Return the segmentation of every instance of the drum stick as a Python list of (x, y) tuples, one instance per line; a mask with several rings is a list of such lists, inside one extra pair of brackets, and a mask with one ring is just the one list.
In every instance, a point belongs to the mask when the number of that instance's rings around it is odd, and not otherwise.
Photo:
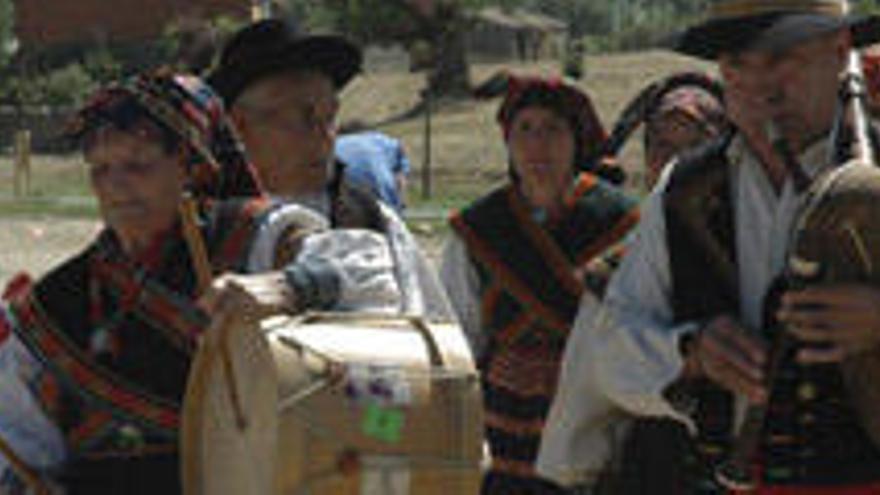
[(0, 438), (0, 454), (7, 459), (12, 470), (17, 475), (38, 495), (51, 495), (50, 489), (37, 473), (32, 469), (19, 457), (8, 443), (4, 439)]
[[(203, 294), (210, 288), (213, 277), (212, 271), (206, 248), (197, 223), (197, 210), (195, 200), (191, 194), (185, 193), (181, 199), (179, 209), (183, 233), (196, 274), (198, 294)], [(227, 343), (229, 330), (231, 322), (227, 317), (216, 330), (219, 343), (220, 357), (228, 394), (233, 410), (237, 425), (241, 431), (246, 428), (247, 424), (234, 376), (234, 371)]]
[(197, 222), (197, 210), (195, 200), (191, 194), (185, 193), (181, 200), (179, 207), (183, 234), (190, 254), (190, 258), (194, 268), (197, 280), (197, 292), (200, 296), (209, 288), (213, 277), (212, 271), (206, 249)]

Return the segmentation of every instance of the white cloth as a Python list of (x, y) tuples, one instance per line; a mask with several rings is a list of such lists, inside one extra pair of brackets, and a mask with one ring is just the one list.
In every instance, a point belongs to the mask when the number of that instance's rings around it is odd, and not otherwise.
[(294, 226), (312, 231), (321, 231), (329, 228), (329, 223), (325, 217), (313, 210), (298, 204), (285, 203), (272, 209), (258, 228), (251, 246), (247, 264), (248, 272), (257, 273), (274, 269), (276, 264), (276, 247), (281, 240), (281, 236)]
[(475, 357), (481, 359), (486, 349), (487, 339), (481, 323), (481, 304), (479, 290), (479, 279), (477, 271), (462, 239), (453, 231), (446, 243), (443, 250), (440, 272), (440, 277), (450, 301)]
[[(385, 234), (388, 240), (394, 260), (394, 270), (402, 298), (399, 313), (417, 315), (439, 321), (454, 321), (455, 316), (451, 305), (435, 271), (427, 260), (411, 232), (395, 211), (381, 202), (377, 202), (387, 230)], [(313, 196), (306, 198), (290, 196), (275, 198), (285, 202), (310, 205), (320, 205), (319, 213), (329, 214), (330, 206), (330, 198), (326, 194), (317, 197)]]
[[(609, 420), (623, 415), (667, 417), (679, 420), (693, 430), (695, 425), (665, 399), (661, 392), (680, 375), (683, 364), (677, 345), (681, 337), (698, 329), (696, 321), (674, 325), (671, 304), (671, 277), (662, 198), (673, 166), (668, 168), (643, 206), (640, 223), (621, 266), (613, 276), (597, 319), (579, 316), (568, 344), (559, 393), (552, 407), (537, 464), (539, 473), (565, 485), (592, 483), (606, 462), (611, 451), (607, 434)], [(785, 251), (794, 214), (804, 197), (795, 194), (791, 181), (787, 180), (779, 194), (774, 191), (762, 167), (741, 138), (736, 137), (727, 151), (732, 173), (731, 190), (734, 206), (737, 257), (748, 262), (738, 263), (742, 324), (755, 330), (760, 322), (762, 300), (772, 281), (783, 269)], [(828, 163), (828, 141), (822, 140), (811, 147), (798, 158), (808, 175), (813, 175)]]
[(395, 260), (398, 282), (404, 297), (403, 313), (418, 315), (438, 321), (455, 321), (455, 316), (451, 305), (436, 273), (426, 258), (409, 229), (393, 209), (380, 202), (380, 207), (387, 226), (387, 234)]
[(329, 224), (324, 217), (310, 209), (298, 204), (286, 203), (272, 210), (259, 228), (251, 248), (247, 266), (252, 274), (276, 269), (275, 250), (282, 237), (292, 225), (313, 231), (304, 239), (294, 262), (301, 265), (319, 265), (323, 268), (333, 267), (340, 282), (340, 297), (333, 309), (341, 311), (373, 311), (387, 313), (397, 312), (403, 303), (403, 297), (395, 271), (395, 257), (390, 241), (382, 234), (363, 229), (341, 229), (329, 230)]
[(388, 241), (383, 235), (369, 230), (359, 229), (328, 230), (327, 231), (307, 236), (294, 263), (305, 265), (321, 263), (325, 266), (331, 266), (337, 271), (341, 288), (339, 298), (334, 309), (340, 311), (359, 311), (389, 313), (397, 313), (402, 303), (402, 296), (394, 272), (394, 260)]

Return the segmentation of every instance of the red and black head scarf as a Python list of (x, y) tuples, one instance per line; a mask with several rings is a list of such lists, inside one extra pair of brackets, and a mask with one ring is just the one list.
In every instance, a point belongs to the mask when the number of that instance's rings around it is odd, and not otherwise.
[(242, 145), (236, 137), (219, 98), (209, 86), (195, 76), (175, 74), (163, 70), (137, 76), (122, 83), (115, 83), (98, 90), (68, 124), (66, 136), (85, 143), (100, 130), (109, 126), (125, 131), (151, 126), (158, 131), (158, 135), (146, 135), (157, 140), (168, 149), (182, 143), (188, 150), (189, 161), (187, 165), (191, 192), (199, 197), (219, 199), (261, 195), (261, 189), (253, 167), (246, 157)]
[(522, 109), (533, 106), (541, 106), (557, 113), (568, 121), (574, 133), (576, 150), (574, 166), (576, 171), (583, 170), (597, 172), (599, 168), (613, 168), (612, 163), (605, 159), (602, 152), (607, 135), (594, 109), (593, 103), (587, 94), (575, 86), (557, 78), (526, 77), (510, 75), (508, 79), (505, 98), (497, 114), (497, 120), (502, 127), (506, 140), (515, 117)]

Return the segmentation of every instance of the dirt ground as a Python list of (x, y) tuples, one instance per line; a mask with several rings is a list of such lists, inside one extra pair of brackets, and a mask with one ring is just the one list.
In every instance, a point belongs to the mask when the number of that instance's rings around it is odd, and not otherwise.
[(11, 276), (21, 271), (25, 271), (36, 277), (44, 273), (65, 259), (75, 254), (93, 238), (98, 229), (98, 223), (92, 220), (55, 218), (13, 218), (3, 219), (0, 223), (0, 264), (0, 283), (4, 286)]

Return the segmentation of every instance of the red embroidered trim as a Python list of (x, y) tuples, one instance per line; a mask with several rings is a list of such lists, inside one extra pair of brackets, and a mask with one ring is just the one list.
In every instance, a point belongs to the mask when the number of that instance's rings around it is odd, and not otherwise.
[(164, 399), (154, 397), (132, 384), (122, 382), (110, 373), (90, 361), (87, 356), (63, 335), (39, 307), (33, 293), (16, 304), (17, 315), (21, 323), (31, 334), (22, 336), (31, 341), (41, 352), (50, 365), (57, 367), (84, 390), (128, 414), (145, 420), (162, 429), (177, 431), (180, 422), (178, 405)]
[[(219, 250), (220, 255), (220, 259), (212, 260), (215, 266), (224, 269), (228, 269), (232, 268), (230, 264), (235, 262), (241, 258), (249, 242), (253, 241), (255, 221), (236, 221), (232, 232), (223, 239), (222, 244)], [(239, 212), (238, 218), (253, 219), (258, 217), (261, 212), (267, 209), (270, 203), (267, 199), (258, 199), (249, 201), (243, 205), (241, 212)]]
[(527, 310), (535, 311), (537, 317), (545, 321), (548, 325), (556, 327), (567, 328), (569, 324), (554, 310), (543, 303), (531, 293), (528, 287), (524, 286), (518, 279), (510, 274), (498, 258), (486, 244), (482, 242), (464, 221), (460, 215), (456, 215), (451, 218), (451, 222), (457, 231), (468, 237), (474, 250), (481, 260), (491, 267), (494, 275), (498, 280), (499, 284), (512, 294), (521, 302), (527, 306)]

